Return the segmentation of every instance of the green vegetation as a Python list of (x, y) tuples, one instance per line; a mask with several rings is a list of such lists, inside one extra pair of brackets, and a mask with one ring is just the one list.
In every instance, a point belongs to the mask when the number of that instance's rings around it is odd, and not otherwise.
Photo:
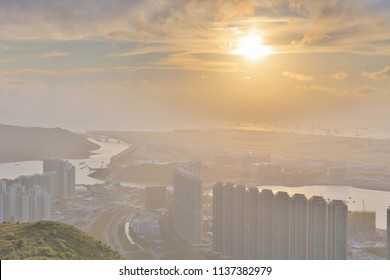
[(121, 259), (120, 255), (109, 247), (101, 242), (94, 239), (73, 226), (55, 222), (38, 222), (34, 223), (26, 223), (18, 224), (4, 223), (0, 224), (0, 259), (4, 260), (7, 259), (42, 259), (67, 259), (80, 260)]

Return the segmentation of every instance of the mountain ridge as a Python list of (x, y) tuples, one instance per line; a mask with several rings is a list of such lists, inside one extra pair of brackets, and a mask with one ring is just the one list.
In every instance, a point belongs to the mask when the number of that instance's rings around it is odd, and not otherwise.
[(60, 128), (23, 127), (0, 124), (0, 161), (14, 161), (37, 160), (41, 160), (46, 157), (76, 159), (88, 157), (91, 153), (91, 151), (98, 149), (100, 146), (90, 141), (83, 135), (79, 134)]

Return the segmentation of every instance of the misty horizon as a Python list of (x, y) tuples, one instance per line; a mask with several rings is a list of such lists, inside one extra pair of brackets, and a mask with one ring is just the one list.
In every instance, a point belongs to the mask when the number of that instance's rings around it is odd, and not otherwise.
[(62, 127), (78, 131), (88, 129), (140, 130), (163, 130), (181, 128), (231, 127), (238, 123), (313, 123), (326, 126), (387, 125), (390, 101), (388, 84), (389, 76), (389, 1), (336, 1), (332, 2), (288, 1), (218, 1), (211, 3), (204, 1), (166, 1), (156, 4), (152, 1), (112, 1), (102, 0), (95, 4), (51, 1), (18, 2), (2, 1), (0, 34), (0, 123), (28, 126)]
[[(390, 0), (239, 0), (168, 0), (26, 1), (0, 0), (0, 176), (0, 220), (10, 223), (48, 221), (73, 225), (116, 251), (125, 259), (260, 259), (381, 259), (390, 258), (390, 234), (384, 229), (390, 227), (389, 199), (390, 193)], [(6, 258), (43, 257), (25, 249), (39, 239), (31, 238), (33, 243), (4, 239), (10, 251), (0, 250)], [(54, 258), (76, 258), (76, 254), (57, 255), (50, 251), (62, 251), (51, 243), (44, 251)], [(322, 243), (320, 254), (308, 253)], [(290, 196), (294, 188), (301, 192)]]

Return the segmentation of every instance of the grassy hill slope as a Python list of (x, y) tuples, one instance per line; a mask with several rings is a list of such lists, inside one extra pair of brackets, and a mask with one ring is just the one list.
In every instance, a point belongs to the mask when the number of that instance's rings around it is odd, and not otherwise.
[(26, 223), (18, 224), (4, 223), (0, 224), (0, 259), (4, 260), (7, 259), (64, 259), (71, 260), (69, 259), (81, 260), (83, 259), (90, 260), (121, 259), (120, 255), (108, 246), (86, 234), (73, 226), (55, 222), (38, 222), (34, 223)]

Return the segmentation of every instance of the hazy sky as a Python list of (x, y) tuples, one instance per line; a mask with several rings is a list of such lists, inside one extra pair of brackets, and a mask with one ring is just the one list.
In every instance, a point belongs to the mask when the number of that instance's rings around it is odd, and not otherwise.
[[(242, 122), (326, 121), (341, 124), (390, 125), (390, 0), (251, 0), (245, 1), (227, 0), (152, 0), (0, 0), (0, 123), (51, 127), (56, 126), (72, 129), (158, 129), (231, 125)], [(256, 52), (264, 56), (253, 60), (248, 52)]]

